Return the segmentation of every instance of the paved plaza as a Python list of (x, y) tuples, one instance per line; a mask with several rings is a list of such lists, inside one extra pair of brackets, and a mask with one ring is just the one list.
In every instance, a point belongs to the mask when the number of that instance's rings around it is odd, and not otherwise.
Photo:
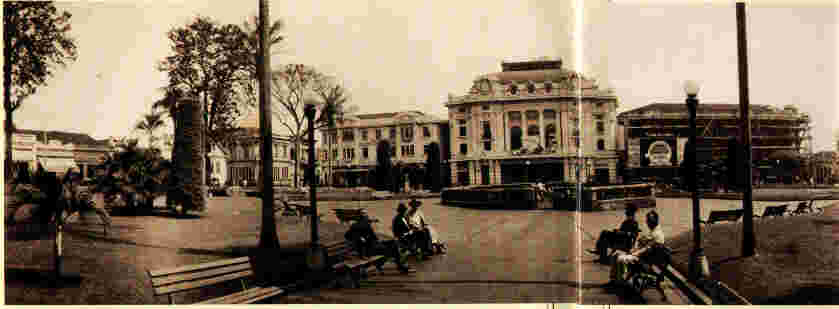
[[(449, 254), (416, 264), (417, 274), (399, 275), (389, 263), (384, 275), (375, 276), (360, 289), (315, 290), (272, 300), (276, 302), (296, 302), (312, 293), (319, 298), (305, 302), (344, 303), (434, 303), (457, 302), (572, 302), (576, 300), (576, 278), (574, 254), (573, 213), (548, 210), (529, 211), (472, 209), (439, 205), (438, 199), (424, 200), (426, 217), (438, 227), (442, 238), (448, 242)], [(210, 261), (244, 254), (245, 249), (257, 245), (260, 219), (259, 200), (254, 198), (214, 198), (208, 212), (197, 218), (176, 218), (165, 216), (113, 217), (113, 232), (105, 237), (98, 226), (78, 223), (70, 226), (65, 243), (65, 275), (80, 278), (57, 288), (32, 283), (52, 268), (51, 240), (7, 242), (6, 256), (8, 277), (6, 302), (12, 304), (144, 304), (165, 303), (165, 298), (154, 298), (145, 270)], [(363, 207), (382, 221), (375, 226), (378, 232), (390, 235), (390, 222), (398, 201), (372, 201), (368, 202), (320, 202), (319, 211), (324, 214), (321, 233), (324, 242), (341, 239), (345, 226), (340, 226), (329, 208)], [(309, 238), (308, 223), (295, 218), (278, 216), (278, 234), (283, 247), (302, 246)], [(185, 295), (188, 300), (202, 295)]]
[[(594, 256), (585, 253), (579, 261), (574, 212), (547, 210), (480, 209), (440, 205), (438, 199), (424, 199), (423, 211), (448, 244), (449, 253), (427, 261), (411, 262), (418, 272), (407, 275), (400, 274), (388, 263), (384, 273), (371, 276), (359, 289), (311, 289), (272, 299), (273, 303), (444, 303), (575, 302), (580, 296), (585, 304), (619, 304), (633, 301), (605, 290), (600, 286), (608, 280), (608, 266), (593, 263)], [(154, 297), (145, 270), (178, 266), (246, 255), (247, 249), (257, 246), (260, 220), (260, 201), (255, 198), (224, 198), (212, 198), (208, 212), (193, 218), (177, 218), (165, 215), (147, 216), (114, 216), (112, 234), (102, 235), (100, 227), (83, 220), (70, 226), (66, 235), (64, 273), (69, 279), (57, 288), (41, 283), (52, 268), (52, 240), (6, 242), (6, 303), (11, 304), (161, 304), (167, 302), (164, 297)], [(391, 222), (398, 200), (319, 203), (319, 212), (324, 214), (320, 232), (324, 242), (340, 240), (347, 226), (339, 224), (330, 210), (336, 208), (364, 208), (373, 216), (382, 220), (374, 226), (379, 233), (389, 235)], [(690, 204), (688, 199), (658, 199), (657, 211), (661, 214), (664, 231), (668, 237), (690, 230)], [(621, 211), (581, 213), (579, 241), (584, 249), (594, 247), (594, 239), (601, 229), (616, 227), (623, 219)], [(310, 240), (308, 222), (297, 218), (277, 215), (279, 240), (284, 248), (300, 247)], [(643, 296), (649, 303), (684, 304), (688, 299), (668, 283), (665, 288), (668, 299), (663, 303), (657, 291), (648, 289)], [(740, 208), (739, 201), (702, 200), (703, 216), (712, 210)], [(208, 297), (196, 291), (182, 295), (184, 303)], [(757, 214), (767, 203), (755, 201)], [(278, 267), (293, 267), (278, 261)], [(641, 219), (648, 209), (644, 209), (638, 214)]]

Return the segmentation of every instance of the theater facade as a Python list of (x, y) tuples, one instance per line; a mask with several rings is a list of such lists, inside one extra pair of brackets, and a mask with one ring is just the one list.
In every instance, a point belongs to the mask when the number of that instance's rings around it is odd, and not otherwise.
[(450, 95), (445, 104), (449, 113), (450, 135), (449, 133), (451, 181), (454, 185), (502, 184), (523, 182), (552, 181), (575, 182), (579, 171), (581, 181), (607, 184), (617, 182), (618, 151), (616, 145), (616, 120), (617, 98), (611, 90), (599, 88), (596, 81), (574, 71), (563, 68), (561, 60), (537, 60), (518, 62), (501, 62), (501, 71), (477, 76), (466, 95)]

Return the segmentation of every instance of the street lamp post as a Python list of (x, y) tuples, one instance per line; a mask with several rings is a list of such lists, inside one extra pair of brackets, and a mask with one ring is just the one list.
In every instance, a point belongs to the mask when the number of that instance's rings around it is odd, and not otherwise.
[(529, 182), (529, 167), (531, 162), (528, 160), (526, 160), (525, 163), (526, 166), (525, 171), (525, 182)]
[(709, 275), (708, 263), (701, 245), (700, 222), (700, 206), (698, 192), (697, 165), (696, 158), (696, 120), (697, 108), (699, 103), (697, 96), (699, 89), (699, 84), (694, 81), (687, 81), (684, 85), (684, 89), (687, 96), (686, 102), (689, 112), (689, 126), (690, 134), (689, 139), (690, 149), (688, 149), (692, 154), (688, 163), (691, 180), (690, 185), (693, 215), (693, 232), (694, 244), (689, 265), (689, 272), (693, 280)]
[(315, 181), (316, 174), (315, 170), (316, 158), (314, 134), (314, 125), (316, 113), (316, 109), (314, 104), (306, 104), (304, 107), (304, 112), (308, 122), (308, 126), (309, 130), (308, 135), (308, 150), (309, 162), (307, 170), (310, 187), (310, 202), (311, 212), (310, 216), (311, 222), (311, 243), (307, 263), (310, 268), (314, 270), (323, 270), (326, 258), (326, 252), (319, 246), (318, 235), (318, 224), (319, 218), (317, 208), (316, 192), (317, 190), (317, 181)]

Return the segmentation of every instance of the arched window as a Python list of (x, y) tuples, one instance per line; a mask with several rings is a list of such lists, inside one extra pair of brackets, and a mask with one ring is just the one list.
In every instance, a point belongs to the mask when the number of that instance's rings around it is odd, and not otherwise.
[(530, 136), (538, 136), (539, 134), (539, 126), (537, 125), (529, 125), (527, 129), (527, 135)]
[(518, 90), (518, 89), (517, 85), (514, 84), (510, 86), (510, 93), (514, 95), (517, 94)]
[(552, 90), (552, 84), (550, 82), (546, 82), (544, 85), (544, 88), (546, 93), (550, 93)]
[(532, 83), (528, 83), (527, 88), (527, 89), (529, 93), (534, 93), (535, 91), (535, 85)]
[(605, 141), (603, 139), (599, 139), (597, 142), (597, 150), (600, 151), (604, 151), (605, 149)]
[(511, 140), (510, 145), (512, 150), (517, 150), (521, 148), (522, 146), (522, 130), (519, 126), (514, 126), (510, 128)]

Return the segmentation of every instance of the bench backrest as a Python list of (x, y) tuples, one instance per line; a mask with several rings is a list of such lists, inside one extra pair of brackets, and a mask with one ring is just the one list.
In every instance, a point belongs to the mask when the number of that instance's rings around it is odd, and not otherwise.
[(736, 209), (738, 210), (733, 210), (711, 211), (708, 221), (710, 223), (725, 221), (731, 221), (733, 222), (739, 220), (743, 215), (743, 209)]
[(350, 254), (354, 249), (351, 243), (347, 241), (341, 241), (325, 245), (326, 250), (328, 259), (334, 263), (340, 261), (345, 256)]
[(151, 279), (155, 296), (164, 295), (180, 292), (213, 285), (232, 280), (245, 278), (253, 275), (253, 271), (250, 262), (249, 257), (240, 257), (242, 258), (229, 259), (199, 264), (166, 269), (152, 270), (148, 270), (148, 274)]
[(763, 215), (764, 217), (771, 216), (780, 216), (786, 213), (788, 205), (780, 205), (778, 206), (767, 206), (764, 211)]
[(333, 209), (333, 211), (338, 218), (343, 219), (349, 219), (356, 220), (360, 218), (361, 217), (366, 215), (366, 211), (363, 209)]

